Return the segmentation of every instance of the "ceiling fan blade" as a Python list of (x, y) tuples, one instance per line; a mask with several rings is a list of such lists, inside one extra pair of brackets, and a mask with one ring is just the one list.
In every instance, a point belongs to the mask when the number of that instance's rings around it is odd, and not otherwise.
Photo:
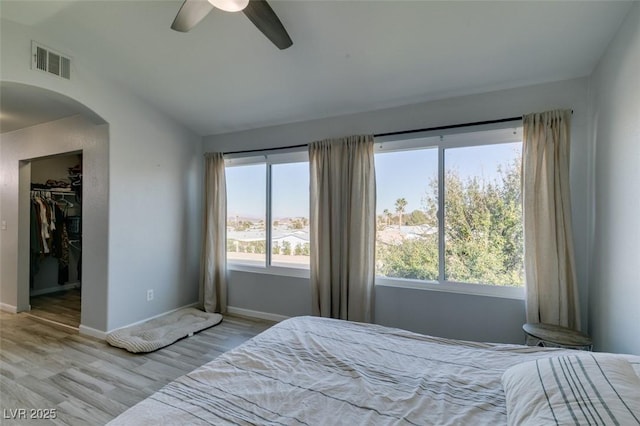
[(200, 22), (214, 7), (206, 0), (185, 0), (174, 20), (171, 26), (171, 29), (181, 32), (188, 32)]
[(286, 30), (273, 10), (265, 0), (250, 0), (248, 5), (243, 11), (244, 13), (259, 30), (280, 49), (283, 50), (291, 46), (293, 43)]

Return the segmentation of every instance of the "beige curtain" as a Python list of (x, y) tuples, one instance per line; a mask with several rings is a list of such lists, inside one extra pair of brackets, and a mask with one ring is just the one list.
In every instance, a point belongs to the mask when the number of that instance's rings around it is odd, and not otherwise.
[(579, 306), (574, 260), (569, 181), (571, 110), (558, 110), (541, 113), (530, 114), (523, 117), (523, 157), (522, 174), (523, 196), (525, 275), (527, 322), (552, 324), (576, 329), (580, 329)]
[(365, 322), (372, 322), (372, 312), (374, 277), (375, 207), (375, 177), (373, 147), (373, 136), (353, 136), (344, 139), (313, 142), (309, 147), (310, 171), (310, 228), (311, 258), (310, 262), (313, 311), (314, 315)]
[(222, 153), (205, 153), (204, 209), (203, 244), (201, 262), (202, 267), (201, 276), (200, 299), (206, 312), (213, 312), (226, 313), (226, 307), (226, 194), (225, 165)]

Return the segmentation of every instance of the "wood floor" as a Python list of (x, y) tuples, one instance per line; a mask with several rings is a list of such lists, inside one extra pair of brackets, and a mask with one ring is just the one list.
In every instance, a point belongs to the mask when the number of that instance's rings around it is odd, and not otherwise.
[[(226, 316), (221, 324), (179, 341), (172, 345), (149, 354), (132, 354), (120, 349), (112, 347), (100, 340), (78, 334), (68, 329), (40, 322), (28, 315), (0, 312), (0, 425), (20, 424), (102, 425), (156, 391), (169, 382), (203, 364), (270, 327), (274, 323), (231, 316)], [(51, 420), (29, 419), (30, 409), (39, 410), (55, 409), (56, 418)], [(14, 420), (16, 409), (26, 409), (26, 419)]]
[(81, 290), (77, 288), (64, 291), (46, 294), (38, 296), (32, 296), (30, 299), (31, 310), (29, 314), (46, 320), (58, 322), (68, 326), (78, 328), (81, 320)]

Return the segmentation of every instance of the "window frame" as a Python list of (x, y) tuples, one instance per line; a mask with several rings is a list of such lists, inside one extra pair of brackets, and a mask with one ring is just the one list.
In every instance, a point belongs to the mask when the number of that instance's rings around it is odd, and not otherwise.
[[(390, 277), (375, 275), (375, 284), (385, 286), (418, 289), (487, 296), (511, 299), (524, 299), (525, 295), (524, 285), (520, 287), (504, 286), (488, 284), (459, 282), (445, 279), (445, 228), (444, 224), (445, 206), (445, 150), (455, 148), (496, 145), (505, 143), (522, 142), (522, 121), (502, 123), (496, 123), (488, 125), (470, 126), (444, 130), (423, 132), (400, 135), (393, 135), (375, 138), (374, 154), (423, 149), (438, 149), (438, 210), (437, 214), (438, 224), (438, 280), (424, 280)], [(477, 133), (487, 131), (495, 131), (496, 138), (487, 143), (486, 132), (483, 136)]]
[[(443, 195), (438, 197), (438, 221), (443, 224), (444, 216), (444, 149), (488, 145), (518, 141), (522, 141), (522, 121), (517, 121), (505, 122), (428, 131), (378, 137), (374, 138), (374, 153), (433, 148), (438, 148), (438, 192)], [(267, 194), (265, 222), (269, 225), (266, 230), (266, 239), (268, 246), (266, 251), (269, 261), (263, 266), (236, 263), (227, 261), (227, 269), (234, 271), (310, 279), (310, 269), (294, 268), (271, 265), (271, 211), (270, 213), (271, 197), (270, 164), (308, 162), (308, 151), (304, 148), (293, 148), (289, 150), (280, 150), (276, 153), (268, 151), (225, 155), (225, 167), (255, 164), (266, 164), (267, 182)], [(444, 226), (439, 226), (439, 280), (431, 281), (379, 276), (375, 275), (375, 286), (391, 287), (462, 294), (521, 300), (525, 299), (525, 288), (484, 284), (447, 281), (441, 276), (444, 270), (444, 238)], [(469, 135), (476, 132), (508, 129), (512, 130), (512, 136), (502, 140), (495, 140), (490, 144), (486, 144), (486, 138), (470, 138)], [(432, 142), (424, 143), (427, 138)]]
[(310, 268), (279, 266), (272, 265), (272, 243), (271, 239), (272, 233), (272, 165), (309, 162), (308, 151), (299, 149), (293, 149), (269, 153), (268, 149), (259, 154), (253, 153), (225, 155), (225, 168), (232, 167), (261, 164), (265, 164), (265, 190), (266, 194), (265, 203), (265, 260), (264, 265), (261, 265), (239, 262), (227, 259), (227, 267), (229, 270), (255, 273), (264, 273), (272, 275), (287, 276), (305, 278), (310, 278)]

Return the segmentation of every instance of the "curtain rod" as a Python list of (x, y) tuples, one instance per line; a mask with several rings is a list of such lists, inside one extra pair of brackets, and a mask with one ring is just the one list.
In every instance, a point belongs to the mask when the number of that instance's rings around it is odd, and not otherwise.
[[(518, 121), (522, 120), (522, 116), (515, 117), (512, 117), (500, 119), (474, 122), (424, 128), (401, 131), (373, 134), (374, 137), (394, 136), (431, 131), (443, 130), (450, 129), (483, 125), (493, 124), (514, 121)], [(294, 145), (282, 147), (256, 149), (236, 151), (224, 152), (224, 155), (240, 154), (256, 152), (260, 152), (281, 150), (307, 147), (309, 144), (300, 144), (298, 145)]]
[(514, 117), (492, 120), (475, 122), (441, 126), (401, 131), (382, 133), (378, 134), (374, 134), (374, 137), (380, 137), (401, 135), (424, 132), (450, 129), (483, 125), (493, 124), (514, 121), (521, 121), (523, 116)]

